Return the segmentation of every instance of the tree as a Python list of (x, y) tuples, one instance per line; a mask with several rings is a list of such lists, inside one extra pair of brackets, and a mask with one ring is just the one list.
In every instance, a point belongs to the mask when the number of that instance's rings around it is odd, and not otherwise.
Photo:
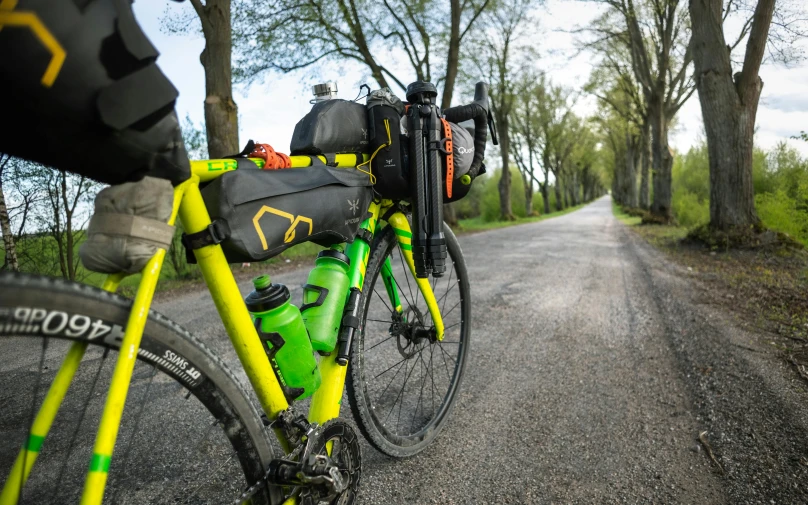
[(37, 216), (40, 228), (52, 238), (56, 248), (56, 257), (61, 275), (68, 280), (77, 280), (78, 266), (80, 260), (76, 250), (89, 222), (92, 200), (97, 191), (97, 183), (88, 178), (41, 166), (37, 176), (40, 185), (44, 192), (45, 204)]
[[(600, 102), (625, 122), (633, 126), (634, 130), (626, 138), (626, 145), (629, 155), (624, 158), (626, 173), (621, 173), (620, 180), (622, 194), (626, 196), (625, 206), (639, 207), (645, 210), (650, 209), (650, 195), (649, 190), (651, 155), (650, 125), (647, 104), (631, 69), (631, 59), (624, 44), (608, 38), (596, 45), (603, 55), (603, 60), (593, 71), (585, 90), (597, 97)], [(636, 196), (636, 172), (640, 165), (641, 178), (638, 203)]]
[(531, 74), (524, 74), (517, 88), (516, 97), (512, 118), (512, 137), (511, 150), (523, 180), (525, 199), (526, 215), (533, 215), (533, 183), (538, 184), (543, 199), (544, 213), (549, 213), (548, 186), (548, 167), (542, 166), (541, 170), (544, 174), (544, 183), (535, 177), (536, 165), (540, 163), (541, 155), (540, 151), (542, 143), (541, 128), (538, 121), (538, 87), (543, 85), (538, 77)]
[[(470, 46), (471, 57), (474, 67), (468, 80), (477, 81), (479, 75), (490, 84), (489, 94), (491, 110), (497, 125), (501, 163), (503, 168), (498, 185), (500, 200), (500, 213), (503, 220), (515, 220), (511, 207), (510, 134), (510, 118), (516, 98), (516, 82), (523, 63), (518, 57), (526, 51), (518, 45), (523, 34), (523, 23), (526, 19), (531, 5), (531, 0), (506, 0), (483, 14), (481, 28), (474, 35), (479, 42)], [(529, 209), (528, 215), (533, 211)]]
[(19, 262), (17, 256), (14, 237), (11, 226), (11, 222), (6, 202), (3, 184), (5, 179), (3, 175), (7, 174), (6, 169), (9, 164), (11, 157), (0, 152), (0, 232), (2, 232), (4, 247), (4, 262), (1, 269), (8, 268), (13, 271), (19, 271)]
[[(781, 1), (775, 9), (775, 0), (759, 0), (751, 6), (744, 2), (715, 0), (690, 0), (689, 7), (693, 33), (692, 43), (697, 87), (705, 126), (710, 164), (710, 228), (724, 232), (736, 231), (745, 236), (750, 226), (757, 225), (760, 221), (755, 209), (752, 175), (753, 140), (756, 115), (763, 83), (758, 73), (768, 44), (776, 59), (787, 60), (795, 56), (789, 50), (794, 40), (805, 33), (805, 20), (798, 15), (799, 9), (792, 9), (794, 4)], [(745, 8), (754, 10), (752, 16), (744, 23), (739, 36), (728, 44), (723, 24), (734, 11), (743, 15)], [(740, 71), (734, 74), (731, 52), (748, 35), (745, 52)], [(778, 32), (770, 33), (773, 19), (777, 19)]]
[[(239, 27), (237, 41), (241, 54), (238, 63), (238, 75), (247, 80), (258, 78), (268, 71), (288, 72), (308, 68), (318, 63), (353, 61), (365, 66), (380, 87), (399, 86), (403, 91), (410, 80), (425, 80), (444, 85), (440, 106), (445, 108), (451, 105), (461, 57), (460, 47), (484, 11), (489, 8), (492, 0), (424, 0), (416, 2), (404, 0), (383, 0), (379, 2), (367, 2), (360, 0), (254, 0), (246, 3), (244, 15), (239, 17), (245, 26)], [(410, 67), (412, 75), (406, 79), (396, 73), (396, 66), (402, 63)]]
[(561, 175), (575, 144), (575, 125), (578, 121), (572, 111), (575, 99), (571, 91), (559, 86), (554, 86), (543, 74), (536, 76), (527, 73), (518, 89), (517, 106), (514, 112), (514, 157), (521, 172), (533, 173), (533, 163), (539, 164), (543, 174), (543, 183), (535, 179), (542, 192), (544, 212), (550, 213), (549, 176), (551, 172), (555, 179), (556, 210), (562, 210), (563, 200)]
[[(206, 97), (204, 103), (205, 120), (207, 136), (208, 156), (217, 159), (240, 151), (238, 136), (238, 108), (233, 98), (232, 87), (232, 23), (231, 0), (189, 0), (200, 22), (205, 41), (205, 47), (200, 55), (200, 60), (205, 72)], [(164, 27), (171, 33), (188, 33), (194, 25), (187, 15), (178, 18), (164, 20)]]
[(673, 161), (672, 152), (668, 144), (668, 134), (671, 120), (695, 90), (690, 67), (693, 56), (690, 43), (690, 32), (687, 13), (680, 0), (601, 0), (597, 0), (609, 7), (609, 11), (589, 30), (599, 37), (590, 46), (596, 48), (604, 41), (622, 44), (628, 51), (631, 70), (642, 91), (647, 111), (647, 120), (650, 124), (654, 198), (650, 211), (660, 221), (668, 221), (671, 217), (671, 170)]

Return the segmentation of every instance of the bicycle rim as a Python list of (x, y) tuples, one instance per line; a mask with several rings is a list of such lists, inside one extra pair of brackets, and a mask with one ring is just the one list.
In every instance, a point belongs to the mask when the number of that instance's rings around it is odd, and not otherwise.
[[(127, 504), (173, 504), (232, 503), (248, 485), (260, 478), (273, 454), (255, 408), (223, 365), (187, 332), (155, 313), (151, 313), (132, 378), (107, 481), (104, 503)], [(69, 348), (80, 340), (90, 342), (17, 503), (78, 503), (80, 497), (100, 418), (130, 303), (122, 298), (85, 286), (30, 276), (0, 275), (0, 383), (5, 384), (0, 394), (0, 474), (5, 481), (21, 447), (29, 437), (29, 428)], [(24, 311), (40, 308), (38, 322)], [(269, 503), (267, 496), (261, 496), (253, 503)]]
[(461, 381), (468, 352), (470, 332), (470, 292), (465, 265), (456, 239), (449, 228), (445, 226), (448, 253), (446, 273), (442, 278), (430, 280), (444, 320), (445, 334), (443, 341), (415, 341), (403, 334), (401, 326), (394, 328), (396, 319), (380, 273), (385, 257), (390, 260), (404, 315), (410, 325), (425, 328), (432, 328), (432, 318), (407, 266), (392, 229), (385, 229), (374, 245), (363, 290), (364, 301), (360, 339), (354, 345), (348, 389), (351, 404), (362, 433), (375, 448), (392, 457), (407, 457), (418, 453), (432, 442), (444, 425), (453, 407)]

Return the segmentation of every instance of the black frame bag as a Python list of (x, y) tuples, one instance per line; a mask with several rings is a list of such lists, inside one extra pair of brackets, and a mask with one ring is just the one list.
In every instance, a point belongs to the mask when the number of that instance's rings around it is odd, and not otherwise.
[(371, 171), (375, 178), (374, 190), (384, 198), (397, 199), (405, 199), (410, 197), (409, 172), (406, 165), (407, 161), (406, 150), (408, 146), (406, 136), (400, 135), (400, 127), (401, 117), (404, 112), (404, 106), (400, 99), (394, 95), (389, 88), (383, 88), (370, 93), (367, 102), (368, 126), (370, 130), (370, 142), (371, 152), (375, 154), (371, 162)]
[(225, 230), (225, 239), (221, 245), (229, 262), (261, 261), (274, 257), (293, 245), (311, 241), (325, 247), (353, 240), (361, 222), (365, 219), (373, 194), (368, 175), (354, 169), (323, 167), (311, 167), (296, 169), (272, 170), (239, 170), (227, 173), (211, 182), (202, 191), (203, 198), (216, 228)]

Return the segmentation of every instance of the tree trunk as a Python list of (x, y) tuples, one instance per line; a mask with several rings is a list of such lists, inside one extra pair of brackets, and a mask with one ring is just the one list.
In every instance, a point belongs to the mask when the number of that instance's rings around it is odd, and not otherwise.
[(654, 194), (650, 213), (663, 222), (669, 222), (671, 218), (671, 196), (673, 155), (668, 143), (668, 124), (663, 111), (653, 115), (651, 119), (653, 163), (653, 186)]
[(623, 204), (628, 207), (634, 208), (638, 207), (636, 181), (637, 181), (636, 172), (636, 163), (637, 156), (635, 139), (633, 139), (629, 133), (626, 133), (625, 171), (622, 178), (623, 188)]
[(458, 71), (460, 43), (461, 4), (460, 0), (450, 0), (450, 34), (448, 47), (446, 73), (443, 92), (441, 102), (441, 108), (445, 109), (451, 106), (452, 97)]
[(541, 189), (543, 201), (543, 207), (545, 215), (550, 213), (549, 190), (549, 169), (544, 172), (544, 182), (540, 189)]
[(563, 199), (561, 187), (561, 182), (558, 173), (554, 173), (556, 179), (555, 182), (556, 209), (558, 211), (563, 210)]
[(508, 116), (504, 114), (497, 114), (501, 117), (498, 118), (499, 143), (502, 165), (502, 171), (500, 180), (498, 185), (500, 200), (501, 220), (514, 220), (511, 205), (511, 176), (509, 164), (509, 146), (510, 142), (509, 133), (509, 125)]
[(753, 141), (756, 114), (763, 83), (758, 74), (771, 22), (775, 0), (759, 0), (752, 23), (742, 72), (733, 75), (722, 27), (720, 5), (707, 5), (704, 0), (690, 0), (690, 13), (693, 26), (693, 40), (696, 83), (704, 121), (710, 165), (710, 225), (713, 229), (727, 232), (734, 229), (747, 232), (750, 226), (757, 225), (760, 221), (755, 209), (752, 175)]
[(443, 211), (444, 221), (452, 227), (456, 227), (458, 225), (458, 221), (456, 213), (453, 206), (450, 204), (443, 204)]
[(526, 216), (529, 217), (534, 213), (532, 206), (533, 204), (533, 182), (529, 176), (523, 176), (524, 187), (525, 201), (525, 206)]
[(650, 207), (650, 198), (649, 183), (651, 158), (650, 126), (647, 120), (645, 120), (642, 127), (641, 134), (641, 179), (639, 195), (639, 207), (647, 211)]
[(7, 265), (10, 270), (15, 271), (19, 271), (19, 264), (16, 252), (16, 247), (5, 200), (2, 184), (2, 180), (0, 180), (0, 230), (2, 234), (4, 244), (5, 258), (3, 267)]
[(569, 197), (570, 193), (570, 189), (571, 185), (567, 183), (569, 181), (566, 181), (563, 190), (564, 208), (568, 208), (570, 205), (570, 201)]
[(209, 157), (220, 158), (227, 155), (235, 154), (239, 151), (237, 106), (232, 97), (231, 40), (231, 7), (230, 0), (208, 0), (204, 6), (197, 0), (191, 1), (200, 18), (206, 43), (200, 59), (205, 71), (206, 97), (204, 105)]

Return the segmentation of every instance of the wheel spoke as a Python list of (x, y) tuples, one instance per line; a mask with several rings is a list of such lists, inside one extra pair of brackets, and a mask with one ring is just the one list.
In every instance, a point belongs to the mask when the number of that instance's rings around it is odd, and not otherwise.
[(390, 307), (377, 291), (374, 286), (374, 292), (377, 296), (382, 302), (391, 314), (394, 314), (395, 312), (394, 310), (390, 308)]
[(394, 335), (392, 335), (375, 344), (367, 350), (369, 351), (380, 345), (385, 342), (396, 336)]
[[(356, 349), (363, 354), (353, 361), (353, 366), (363, 368), (358, 374), (351, 374), (352, 387), (348, 389), (352, 398), (352, 407), (360, 409), (357, 419), (373, 435), (367, 440), (382, 452), (395, 457), (418, 453), (434, 436), (429, 433), (448, 419), (444, 414), (454, 400), (467, 346), (468, 329), (468, 285), (464, 280), (465, 268), (457, 256), (457, 247), (450, 241), (446, 264), (450, 272), (443, 277), (427, 279), (426, 290), (431, 288), (436, 306), (443, 317), (445, 333), (453, 342), (416, 340), (415, 335), (435, 325), (424, 294), (419, 288), (422, 278), (413, 282), (402, 251), (397, 246), (393, 234), (389, 233), (378, 243), (385, 249), (372, 251), (365, 289), (374, 289), (376, 296), (369, 297), (365, 305), (363, 323), (372, 327), (376, 331), (363, 334), (363, 344)], [(398, 271), (390, 282), (398, 291), (408, 320), (392, 335), (385, 334), (397, 321), (385, 319), (384, 307), (391, 312), (387, 298), (373, 288), (379, 281), (386, 256)], [(452, 315), (459, 305), (462, 313), (458, 316)], [(406, 280), (400, 278), (402, 270)], [(365, 396), (361, 402), (358, 395)], [(398, 337), (397, 345), (392, 343)]]

